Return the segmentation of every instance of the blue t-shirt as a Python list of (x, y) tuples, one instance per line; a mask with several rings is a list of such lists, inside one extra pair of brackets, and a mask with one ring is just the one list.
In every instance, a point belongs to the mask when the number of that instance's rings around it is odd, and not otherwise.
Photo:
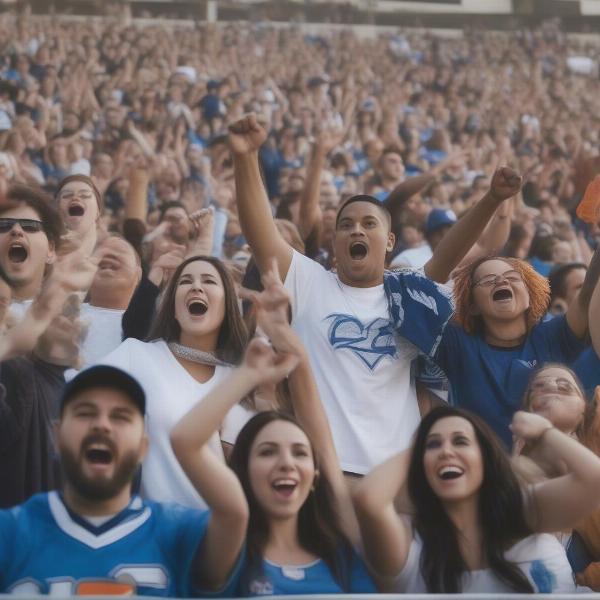
[(565, 317), (561, 316), (534, 326), (523, 343), (516, 347), (508, 348), (494, 347), (487, 343), (481, 335), (469, 335), (460, 327), (454, 324), (447, 325), (433, 360), (445, 371), (449, 380), (454, 404), (478, 414), (491, 426), (509, 448), (512, 444), (512, 436), (508, 427), (514, 414), (521, 406), (528, 381), (532, 370), (548, 362), (571, 364), (586, 347), (585, 341), (578, 339), (570, 329)]
[(377, 589), (362, 560), (353, 552), (350, 560), (346, 565), (346, 573), (342, 575), (347, 579), (347, 590), (337, 582), (329, 568), (323, 560), (319, 559), (310, 564), (302, 566), (282, 566), (263, 559), (260, 570), (251, 568), (248, 564), (247, 557), (244, 550), (236, 568), (226, 587), (218, 594), (223, 597), (231, 596), (240, 597), (282, 595), (365, 593), (376, 593)]
[(64, 597), (75, 595), (114, 595), (117, 591), (121, 594), (179, 597), (191, 596), (191, 567), (208, 525), (210, 512), (145, 501), (135, 495), (127, 508), (98, 528), (68, 510), (57, 492), (35, 495), (23, 504), (0, 512), (0, 592), (57, 595)]
[(587, 396), (592, 397), (596, 387), (600, 385), (600, 359), (592, 346), (584, 350), (571, 367), (581, 381)]

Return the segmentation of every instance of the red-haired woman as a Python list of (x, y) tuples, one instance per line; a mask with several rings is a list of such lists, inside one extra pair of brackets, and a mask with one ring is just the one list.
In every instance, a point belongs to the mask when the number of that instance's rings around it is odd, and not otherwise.
[(455, 276), (454, 292), (456, 307), (454, 322), (447, 326), (433, 358), (448, 376), (454, 403), (483, 417), (507, 445), (511, 445), (511, 434), (508, 427), (515, 411), (519, 409), (532, 370), (548, 362), (572, 363), (586, 346), (585, 337), (588, 331), (588, 308), (600, 271), (600, 253), (596, 251), (582, 288), (565, 315), (549, 321), (542, 320), (547, 310), (549, 298), (549, 282), (535, 272), (526, 262), (512, 258), (482, 258), (464, 267)]

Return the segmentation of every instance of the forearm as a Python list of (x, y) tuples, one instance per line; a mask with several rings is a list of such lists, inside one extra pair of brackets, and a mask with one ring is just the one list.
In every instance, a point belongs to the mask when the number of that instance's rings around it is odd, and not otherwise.
[[(277, 257), (279, 264), (281, 275), (285, 276), (291, 260), (291, 250), (281, 237), (274, 223), (268, 198), (260, 175), (257, 151), (242, 155), (234, 154), (234, 168), (237, 200), (240, 222), (244, 235), (250, 246), (260, 270), (264, 272), (268, 267), (270, 259)], [(280, 259), (288, 252), (287, 265)]]
[(469, 210), (447, 233), (436, 248), (432, 257), (425, 266), (425, 274), (431, 279), (440, 283), (446, 283), (451, 273), (458, 265), (470, 249), (474, 245), (501, 202), (488, 192), (484, 198)]
[(243, 367), (236, 368), (232, 375), (215, 388), (192, 408), (175, 426), (171, 431), (171, 442), (176, 452), (178, 458), (196, 453), (206, 444), (214, 433), (218, 431), (229, 410), (255, 388), (255, 381), (250, 375), (247, 369)]
[(506, 202), (499, 207), (488, 225), (480, 236), (477, 244), (483, 256), (495, 254), (501, 250), (507, 242), (510, 232), (511, 227), (510, 210), (510, 204)]
[(402, 207), (400, 206), (409, 198), (425, 189), (435, 181), (438, 176), (434, 173), (429, 173), (408, 178), (395, 187), (385, 201), (385, 204), (391, 213)]
[(588, 323), (589, 321), (589, 331), (594, 349), (597, 355), (600, 356), (600, 286), (596, 286), (591, 299), (588, 312), (589, 316)]
[(306, 173), (306, 182), (301, 199), (300, 210), (300, 221), (299, 228), (301, 236), (304, 240), (310, 235), (320, 217), (319, 200), (321, 174), (325, 161), (325, 156), (317, 145), (314, 149), (313, 154)]
[[(600, 276), (600, 245), (595, 251), (586, 273), (584, 281), (577, 297), (568, 308), (566, 316), (570, 328), (577, 337), (582, 338), (587, 334), (589, 327), (598, 328), (598, 316), (597, 307), (593, 314), (591, 319), (589, 319), (592, 298), (595, 294)], [(596, 318), (592, 318), (595, 314)]]
[(410, 461), (410, 450), (406, 450), (389, 459), (375, 468), (362, 480), (353, 494), (355, 505), (360, 506), (362, 513), (377, 514), (385, 509), (393, 506), (396, 498), (406, 483)]

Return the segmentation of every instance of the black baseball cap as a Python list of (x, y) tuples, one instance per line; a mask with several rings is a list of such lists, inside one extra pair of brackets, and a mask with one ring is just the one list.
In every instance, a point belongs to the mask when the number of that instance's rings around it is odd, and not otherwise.
[(72, 400), (78, 395), (84, 391), (95, 388), (101, 388), (117, 390), (122, 392), (127, 395), (143, 416), (145, 415), (145, 407), (146, 403), (144, 391), (136, 379), (131, 376), (124, 371), (118, 368), (106, 365), (99, 365), (88, 368), (81, 372), (67, 384), (63, 392), (61, 403), (61, 413), (63, 412), (66, 404)]

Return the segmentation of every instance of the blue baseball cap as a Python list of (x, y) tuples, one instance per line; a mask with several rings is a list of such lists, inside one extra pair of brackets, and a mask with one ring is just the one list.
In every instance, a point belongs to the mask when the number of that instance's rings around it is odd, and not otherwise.
[(457, 222), (457, 217), (453, 210), (436, 208), (429, 213), (426, 223), (425, 230), (426, 233), (432, 233), (438, 229), (448, 225), (452, 225)]

